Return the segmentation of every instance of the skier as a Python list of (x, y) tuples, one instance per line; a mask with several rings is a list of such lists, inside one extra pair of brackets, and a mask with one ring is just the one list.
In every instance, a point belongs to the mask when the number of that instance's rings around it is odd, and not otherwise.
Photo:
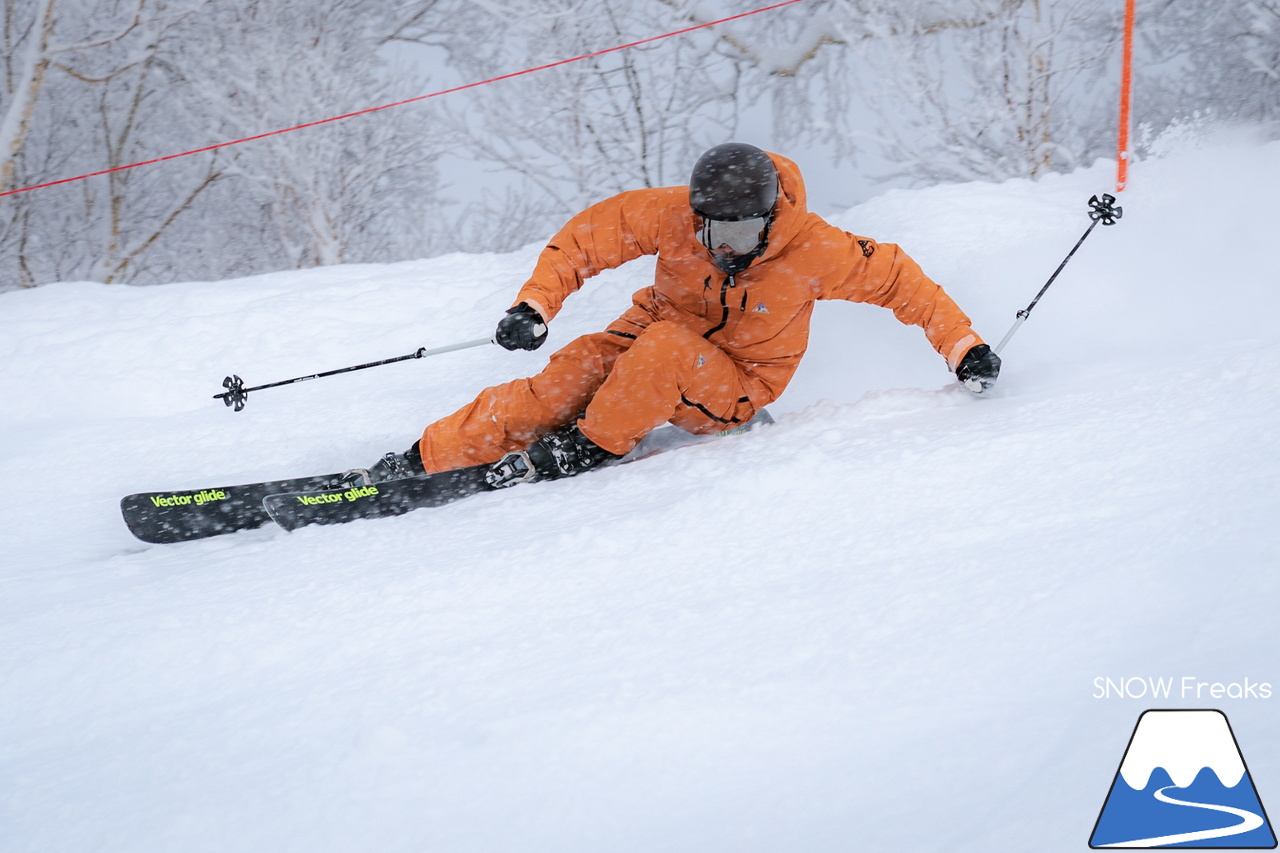
[(566, 298), (594, 274), (644, 255), (658, 255), (654, 284), (634, 294), (632, 306), (603, 331), (579, 337), (554, 354), (542, 373), (483, 390), (471, 403), (426, 428), (420, 440), (404, 453), (389, 453), (366, 472), (368, 483), (489, 463), (486, 479), (492, 487), (574, 475), (627, 453), (650, 431), (668, 421), (695, 435), (720, 432), (746, 422), (784, 391), (805, 351), (814, 300), (835, 298), (889, 307), (901, 322), (919, 326), (962, 383), (976, 394), (992, 387), (1001, 361), (972, 329), (967, 315), (897, 246), (844, 232), (807, 210), (805, 187), (798, 167), (788, 159), (739, 142), (710, 148), (697, 160), (688, 186), (627, 191), (598, 203), (572, 218), (542, 251), (533, 272), (498, 325), (494, 340), (506, 349), (537, 350)]

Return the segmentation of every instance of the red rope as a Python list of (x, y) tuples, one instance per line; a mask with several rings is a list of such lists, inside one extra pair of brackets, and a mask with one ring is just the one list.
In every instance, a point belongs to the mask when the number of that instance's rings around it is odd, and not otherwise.
[(163, 162), (351, 118), (440, 96), (600, 56), (774, 10), (798, 3), (804, 0), (785, 0), (783, 2), (660, 35), (514, 72), (399, 101), (281, 129), (125, 165), (0, 193), (0, 198)]

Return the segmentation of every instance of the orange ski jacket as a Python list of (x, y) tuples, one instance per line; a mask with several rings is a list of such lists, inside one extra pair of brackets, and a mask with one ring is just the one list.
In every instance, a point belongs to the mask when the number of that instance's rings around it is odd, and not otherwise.
[(696, 235), (698, 223), (690, 206), (688, 186), (627, 191), (597, 203), (572, 218), (541, 253), (531, 277), (522, 287), (515, 303), (527, 302), (549, 322), (559, 312), (566, 297), (596, 273), (644, 255), (658, 255), (654, 283), (634, 294), (632, 307), (607, 328), (612, 333), (632, 338), (654, 321), (671, 320), (689, 327), (723, 350), (739, 366), (750, 401), (756, 410), (775, 400), (786, 387), (806, 349), (814, 300), (835, 298), (890, 308), (902, 323), (919, 326), (953, 371), (968, 350), (982, 341), (956, 303), (897, 246), (844, 232), (807, 210), (804, 183), (798, 167), (791, 160), (770, 153), (780, 177), (780, 192), (765, 251), (743, 273), (730, 277), (717, 268)]

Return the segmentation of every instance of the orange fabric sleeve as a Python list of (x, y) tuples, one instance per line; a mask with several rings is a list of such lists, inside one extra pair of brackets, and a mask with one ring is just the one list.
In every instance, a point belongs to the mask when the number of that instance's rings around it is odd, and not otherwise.
[(519, 292), (515, 304), (524, 301), (535, 307), (547, 322), (559, 313), (567, 296), (580, 288), (585, 280), (604, 269), (610, 269), (643, 255), (656, 253), (661, 215), (661, 201), (671, 190), (636, 190), (622, 193), (593, 205), (573, 217), (552, 239), (540, 255), (532, 275)]
[(984, 341), (971, 329), (971, 321), (943, 289), (925, 274), (918, 264), (898, 246), (840, 232), (849, 245), (849, 255), (853, 261), (844, 278), (831, 277), (820, 298), (864, 302), (891, 309), (900, 322), (920, 327), (935, 350), (943, 356), (953, 371), (970, 348)]

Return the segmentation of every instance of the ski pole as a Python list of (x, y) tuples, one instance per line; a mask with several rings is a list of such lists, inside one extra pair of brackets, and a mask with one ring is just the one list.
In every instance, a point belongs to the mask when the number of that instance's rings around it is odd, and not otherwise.
[(1089, 216), (1092, 221), (1087, 229), (1028, 306), (1017, 313), (1015, 322), (994, 350), (997, 356), (1029, 316), (1032, 310), (1039, 301), (1099, 222), (1107, 226), (1113, 225), (1122, 217), (1123, 209), (1115, 205), (1116, 198), (1109, 194), (1103, 194), (1100, 199), (1096, 194), (1089, 199), (1090, 208)]
[(249, 392), (296, 383), (412, 359), (418, 359), (453, 351), (481, 346), (494, 343), (490, 337), (445, 346), (432, 349), (420, 348), (413, 353), (392, 358), (262, 385), (245, 389), (243, 381), (238, 375), (227, 376), (222, 383), (227, 390), (223, 393), (213, 395), (214, 399), (222, 399), (225, 405), (240, 412), (245, 406)]

